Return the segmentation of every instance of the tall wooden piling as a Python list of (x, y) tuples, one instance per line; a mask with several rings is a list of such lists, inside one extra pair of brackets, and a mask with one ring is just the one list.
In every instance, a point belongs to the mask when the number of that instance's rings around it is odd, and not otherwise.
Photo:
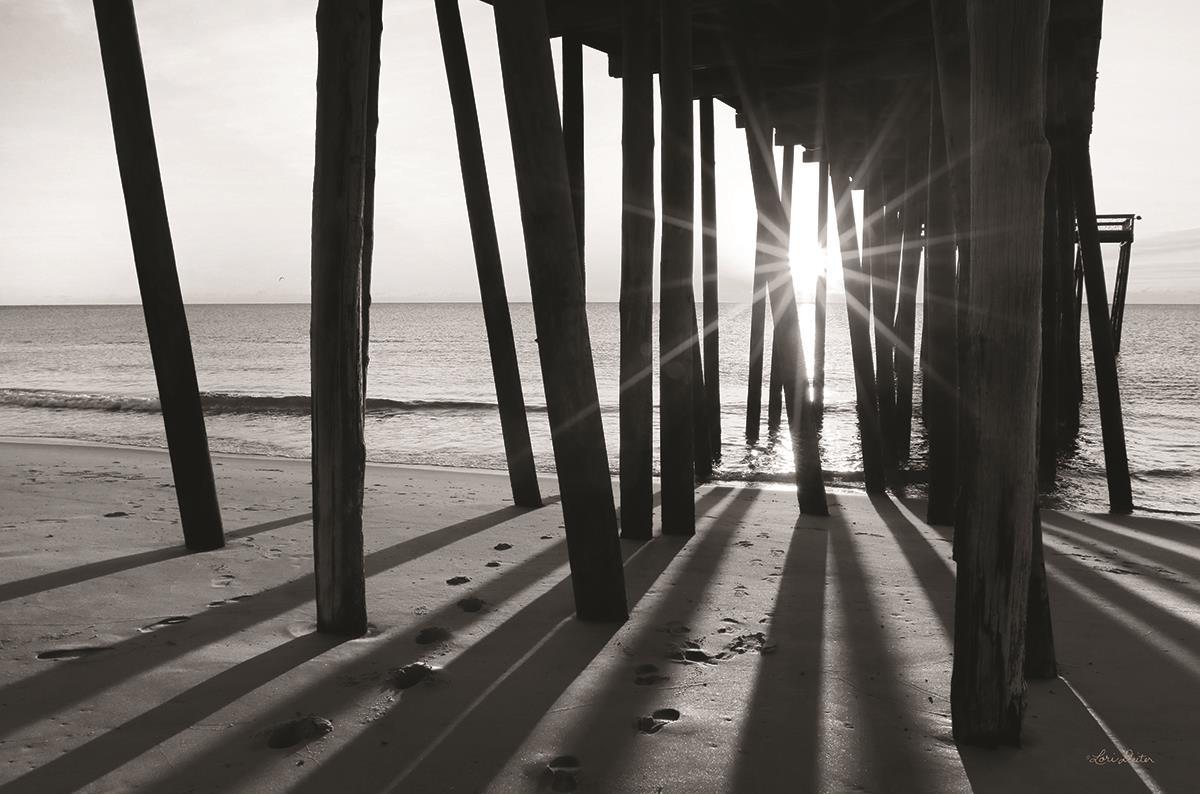
[(371, 290), (374, 244), (374, 221), (377, 141), (380, 73), (381, 67), (380, 53), (382, 32), (382, 0), (371, 0), (371, 14), (370, 48), (368, 59), (367, 115), (363, 209), (362, 282), (362, 373), (364, 401), (366, 393), (369, 358)]
[(357, 637), (367, 630), (363, 563), (362, 507), (365, 459), (362, 360), (362, 252), (370, 41), (372, 3), (368, 0), (341, 2), (320, 0), (316, 20), (318, 51), (316, 122), (316, 158), (313, 193), (311, 346), (314, 557), (318, 630)]
[[(773, 330), (771, 368), (769, 379), (768, 410), (768, 432), (777, 431), (780, 426), (783, 400), (783, 385), (781, 377), (781, 364), (779, 360), (781, 353), (781, 335)], [(781, 185), (780, 189), (785, 223), (779, 244), (785, 252), (790, 250), (792, 211), (791, 212), (794, 173), (794, 145), (786, 145), (784, 149)]]
[(694, 336), (697, 342), (691, 345), (692, 354), (693, 390), (692, 406), (693, 410), (693, 441), (694, 469), (696, 481), (703, 483), (712, 479), (713, 469), (713, 455), (710, 443), (706, 384), (703, 376), (704, 368), (699, 341), (700, 337), (694, 300), (693, 299), (692, 322), (695, 329)]
[(962, 397), (972, 405), (976, 435), (963, 445), (978, 451), (959, 463), (964, 475), (962, 511), (968, 534), (956, 540), (957, 576), (951, 705), (954, 739), (971, 744), (1018, 743), (1025, 701), (1024, 652), (1036, 498), (1037, 395), (1040, 354), (1040, 310), (1043, 202), (1050, 151), (1045, 139), (1045, 48), (1049, 0), (1025, 3), (972, 0), (967, 4), (970, 36), (971, 134), (971, 203), (973, 228), (990, 231), (973, 239), (969, 299), (966, 369), (962, 374)]
[(652, 290), (655, 228), (654, 161), (655, 146), (653, 88), (654, 55), (657, 49), (653, 36), (654, 8), (641, 0), (622, 0), (622, 188), (620, 322), (620, 510), (622, 538), (649, 539), (652, 535), (652, 414), (653, 408), (652, 367)]
[(813, 400), (818, 422), (822, 420), (824, 404), (827, 310), (828, 212), (830, 184), (830, 168), (827, 156), (823, 153), (819, 164), (817, 217), (818, 242), (821, 253), (821, 260), (816, 279), (814, 299), (814, 331)]
[(563, 135), (560, 121), (544, 0), (496, 4), (495, 15), (502, 78), (508, 115), (542, 371), (562, 504), (577, 617), (586, 620), (621, 621), (628, 615), (622, 562), (589, 336)]
[(662, 135), (661, 180), (663, 219), (660, 265), (660, 463), (662, 528), (665, 534), (691, 535), (695, 531), (693, 448), (693, 346), (697, 344), (693, 314), (693, 224), (694, 185), (692, 86), (692, 26), (689, 0), (663, 0), (661, 7), (661, 61), (660, 82)]
[(1042, 338), (1039, 410), (1039, 439), (1038, 470), (1039, 490), (1046, 493), (1053, 488), (1056, 477), (1058, 446), (1057, 432), (1058, 424), (1059, 328), (1059, 275), (1056, 261), (1058, 253), (1058, 205), (1055, 173), (1058, 167), (1052, 160), (1046, 184), (1044, 210), (1041, 309), (1040, 324)]
[(515, 505), (538, 508), (542, 504), (533, 455), (493, 212), (472, 80), (457, 0), (434, 0), (454, 117), (459, 156), (493, 374), (510, 483)]
[(1077, 210), (1079, 243), (1082, 260), (1100, 411), (1110, 509), (1114, 513), (1130, 513), (1133, 507), (1114, 341), (1110, 322), (1100, 243), (1098, 234), (1088, 135), (1082, 132), (1073, 137), (1068, 153)]
[[(884, 438), (888, 440), (884, 448), (890, 452), (896, 446), (892, 440), (896, 437), (895, 317), (900, 267), (900, 239), (898, 209), (900, 175), (886, 161), (879, 170), (879, 194), (878, 199), (880, 210), (872, 301), (875, 320), (875, 342), (876, 374), (880, 407), (880, 421)], [(890, 460), (888, 465), (894, 465), (896, 460)]]
[(1050, 135), (1052, 150), (1052, 161), (1059, 165), (1052, 169), (1057, 201), (1057, 225), (1055, 237), (1057, 245), (1054, 267), (1058, 280), (1058, 337), (1057, 366), (1060, 372), (1057, 415), (1058, 423), (1057, 445), (1059, 451), (1067, 449), (1077, 436), (1080, 423), (1080, 404), (1082, 395), (1080, 333), (1075, 294), (1076, 228), (1073, 190), (1069, 166), (1066, 162), (1067, 146), (1064, 135), (1052, 129)]
[(869, 308), (870, 302), (870, 284), (862, 266), (851, 194), (849, 175), (844, 164), (833, 151), (830, 168), (834, 194), (834, 207), (842, 264), (856, 392), (856, 407), (866, 490), (870, 493), (886, 492), (886, 473), (871, 345)]
[(955, 308), (956, 304), (955, 240), (951, 190), (946, 167), (946, 154), (940, 104), (934, 103), (931, 107), (926, 263), (926, 299), (924, 303), (924, 346), (921, 362), (923, 377), (923, 404), (928, 443), (928, 488), (927, 521), (932, 524), (949, 525), (954, 524), (958, 481), (956, 413), (959, 381)]
[(563, 35), (562, 40), (562, 121), (579, 255), (580, 272), (584, 279), (586, 293), (585, 240), (585, 161), (584, 102), (583, 44), (576, 35)]
[(896, 419), (894, 445), (896, 460), (905, 463), (910, 459), (912, 428), (916, 297), (923, 249), (922, 228), (926, 212), (926, 195), (929, 133), (927, 125), (922, 131), (919, 125), (911, 125), (906, 139), (905, 196), (901, 211), (902, 243), (901, 265), (898, 279), (897, 304), (895, 319), (896, 345), (894, 362), (896, 377)]
[(213, 550), (225, 544), (185, 310), (181, 293), (163, 191), (132, 0), (94, 0), (94, 10), (136, 272), (163, 417), (185, 545), (192, 551)]
[(715, 462), (720, 460), (722, 443), (719, 335), (719, 309), (714, 119), (712, 96), (700, 99), (699, 123), (701, 179), (701, 213), (703, 228), (702, 240), (703, 346), (704, 379), (709, 430), (710, 451)]

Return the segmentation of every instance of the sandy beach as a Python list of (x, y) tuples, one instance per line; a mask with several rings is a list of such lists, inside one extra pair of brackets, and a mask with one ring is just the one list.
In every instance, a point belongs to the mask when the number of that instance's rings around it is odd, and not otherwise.
[(560, 508), (514, 509), (505, 476), (489, 472), (371, 465), (365, 478), (369, 637), (345, 642), (315, 634), (308, 461), (217, 455), (215, 462), (228, 545), (211, 553), (184, 553), (165, 452), (11, 441), (0, 445), (0, 778), (4, 791), (590, 791), (605, 792), (946, 791), (1193, 792), (1200, 767), (1194, 748), (1200, 704), (1200, 525), (1187, 522), (1056, 513), (1044, 516), (1060, 680), (1031, 685), (1022, 749), (957, 749), (949, 735), (953, 570), (946, 530), (923, 524), (920, 504), (836, 493), (829, 519), (797, 519), (793, 492), (749, 485), (710, 485), (699, 489), (697, 536), (622, 543), (632, 616), (624, 626), (583, 624), (573, 618)]

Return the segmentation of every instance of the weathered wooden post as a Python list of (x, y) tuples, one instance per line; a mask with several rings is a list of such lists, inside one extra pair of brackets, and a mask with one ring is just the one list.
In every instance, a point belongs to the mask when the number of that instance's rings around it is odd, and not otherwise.
[(562, 118), (564, 138), (579, 254), (580, 268), (584, 278), (586, 296), (585, 237), (585, 162), (583, 45), (575, 35), (563, 35), (562, 40)]
[(495, 14), (502, 77), (509, 122), (543, 378), (561, 496), (577, 617), (586, 620), (622, 621), (628, 616), (615, 512), (591, 352), (563, 135), (560, 121), (544, 0), (497, 3)]
[(374, 241), (374, 219), (377, 142), (380, 70), (381, 66), (380, 53), (382, 30), (382, 0), (371, 0), (370, 52), (368, 56), (367, 123), (366, 131), (363, 212), (362, 289), (362, 365), (363, 394), (365, 399), (369, 358), (371, 287)]
[(662, 135), (661, 176), (663, 219), (660, 268), (660, 463), (662, 527), (665, 534), (691, 535), (695, 531), (693, 447), (693, 347), (696, 343), (693, 309), (693, 195), (692, 62), (692, 20), (689, 0), (663, 0), (661, 7), (661, 59), (660, 82)]
[(1068, 154), (1077, 210), (1079, 242), (1082, 259), (1100, 410), (1110, 508), (1112, 513), (1130, 513), (1133, 508), (1114, 342), (1109, 316), (1101, 250), (1097, 227), (1089, 147), (1090, 127), (1079, 130), (1073, 138)]
[[(771, 368), (769, 379), (768, 412), (768, 432), (776, 431), (780, 428), (783, 398), (783, 386), (781, 376), (782, 368), (779, 359), (781, 352), (781, 335), (773, 329)], [(792, 193), (794, 176), (794, 145), (785, 145), (784, 151), (781, 187), (781, 199), (784, 215), (785, 225), (780, 235), (779, 246), (786, 252), (790, 250)]]
[(695, 478), (697, 482), (708, 482), (713, 477), (713, 455), (710, 444), (709, 431), (708, 408), (706, 402), (706, 386), (703, 376), (704, 368), (699, 341), (700, 333), (697, 324), (697, 314), (693, 297), (692, 312), (692, 322), (694, 338), (698, 341), (691, 345), (692, 357), (693, 387), (692, 391), (693, 423), (693, 449)]
[(653, 404), (652, 367), (652, 290), (655, 229), (653, 91), (654, 54), (657, 48), (653, 39), (654, 8), (641, 0), (623, 0), (621, 8), (622, 46), (622, 228), (620, 307), (620, 451), (621, 535), (626, 538), (649, 539), (652, 535), (652, 416)]
[(719, 355), (719, 308), (714, 124), (712, 96), (700, 99), (700, 114), (701, 212), (703, 228), (702, 245), (703, 299), (703, 348), (704, 378), (710, 438), (710, 449), (715, 462), (721, 459), (721, 405)]
[(946, 172), (946, 148), (940, 103), (933, 102), (931, 111), (926, 261), (926, 299), (924, 303), (925, 342), (921, 362), (923, 377), (923, 407), (928, 440), (928, 486), (927, 521), (932, 524), (951, 525), (955, 522), (958, 479), (956, 411), (959, 357), (956, 350), (954, 218), (952, 212), (952, 195)]
[(814, 357), (813, 398), (818, 423), (823, 419), (825, 372), (827, 310), (827, 286), (828, 206), (830, 186), (830, 168), (826, 153), (822, 151), (819, 165), (818, 188), (818, 241), (821, 252), (821, 263), (817, 274), (814, 301)]
[(870, 493), (882, 493), (886, 491), (885, 459), (878, 410), (878, 402), (872, 357), (869, 308), (869, 281), (862, 268), (852, 201), (849, 175), (843, 161), (839, 160), (835, 147), (831, 147), (830, 170), (834, 193), (834, 208), (843, 270), (856, 392), (856, 404), (866, 490)]
[(1025, 634), (1026, 640), (1024, 675), (1029, 680), (1049, 680), (1057, 677), (1057, 667), (1053, 636), (1047, 577), (1045, 567), (1040, 508), (1035, 506), (1033, 521), (1033, 537)]
[(895, 328), (897, 340), (894, 361), (896, 373), (896, 423), (894, 440), (896, 460), (906, 462), (910, 459), (912, 427), (916, 298), (923, 247), (922, 228), (925, 215), (928, 178), (929, 135), (927, 126), (919, 132), (917, 124), (910, 124), (906, 140), (905, 193), (901, 218), (903, 240), (901, 266), (898, 282)]
[(501, 425), (514, 504), (538, 508), (542, 503), (533, 456), (492, 206), (472, 80), (457, 0), (435, 0), (435, 4), (453, 112), (467, 208)]
[[(895, 317), (900, 266), (900, 236), (898, 228), (899, 180), (892, 164), (885, 160), (880, 166), (878, 179), (880, 216), (878, 222), (877, 250), (874, 259), (875, 274), (872, 299), (875, 322), (876, 375), (880, 406), (880, 417), (883, 436), (887, 441), (885, 450), (894, 450), (896, 434)], [(895, 459), (887, 461), (889, 466), (895, 466)]]
[(1039, 408), (1039, 457), (1038, 468), (1039, 490), (1045, 492), (1052, 490), (1055, 484), (1058, 447), (1057, 433), (1058, 423), (1059, 327), (1059, 299), (1058, 285), (1060, 280), (1057, 266), (1058, 246), (1057, 236), (1058, 222), (1058, 205), (1056, 185), (1057, 164), (1051, 159), (1050, 170), (1046, 181), (1044, 210), (1041, 309), (1040, 325), (1042, 339)]
[(316, 158), (313, 194), (311, 346), (312, 388), (312, 441), (314, 552), (318, 630), (357, 637), (367, 631), (362, 524), (365, 449), (363, 437), (364, 405), (362, 362), (362, 265), (371, 17), (371, 0), (336, 1), (320, 0), (316, 20), (318, 51), (316, 122)]
[(956, 540), (957, 576), (951, 707), (955, 740), (973, 744), (1018, 743), (1024, 707), (1024, 654), (1036, 496), (1037, 403), (1043, 206), (1049, 151), (1045, 138), (1045, 47), (1049, 1), (1026, 3), (970, 0), (967, 6), (970, 45), (971, 125), (971, 197), (973, 238), (967, 338), (970, 349), (963, 359), (962, 397), (974, 408), (976, 435), (966, 445), (978, 452), (962, 459), (964, 520), (969, 532)]
[(94, 9), (118, 162), (140, 292), (186, 547), (194, 551), (213, 550), (225, 544), (185, 310), (181, 293), (163, 191), (132, 0), (95, 0)]

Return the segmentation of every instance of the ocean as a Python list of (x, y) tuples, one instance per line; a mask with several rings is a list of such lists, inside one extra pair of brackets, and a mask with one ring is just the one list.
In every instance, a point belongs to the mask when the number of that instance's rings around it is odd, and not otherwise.
[[(141, 309), (137, 306), (57, 306), (49, 307), (0, 307), (0, 436), (54, 438), (161, 448), (165, 441)], [(367, 456), (370, 461), (502, 469), (505, 463), (481, 308), (474, 304), (374, 304), (366, 429)], [(307, 458), (311, 446), (307, 413), (309, 388), (308, 305), (191, 305), (187, 310), (212, 451)], [(1200, 515), (1200, 305), (1128, 305), (1119, 368), (1134, 498), (1138, 511)], [(788, 438), (767, 434), (765, 384), (761, 441), (746, 445), (745, 428), (749, 306), (727, 303), (721, 307), (722, 462), (716, 476), (725, 480), (788, 480), (793, 467)], [(861, 474), (846, 312), (842, 304), (829, 305), (826, 410), (821, 439), (823, 463), (832, 486), (861, 487)], [(1107, 509), (1100, 427), (1084, 317), (1085, 396), (1077, 445), (1062, 457), (1058, 486), (1046, 504), (1071, 509), (1101, 511)], [(610, 467), (617, 470), (619, 310), (614, 303), (588, 305), (590, 331)], [(512, 315), (535, 457), (540, 470), (553, 471), (553, 457), (537, 356), (532, 306), (514, 303)], [(912, 468), (923, 468), (926, 449), (920, 417), (921, 377), (916, 373)], [(802, 335), (811, 363), (812, 305), (801, 306)]]

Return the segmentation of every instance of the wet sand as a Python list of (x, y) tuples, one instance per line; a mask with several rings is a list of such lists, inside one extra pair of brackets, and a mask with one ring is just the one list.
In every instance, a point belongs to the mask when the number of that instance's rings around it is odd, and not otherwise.
[[(1044, 517), (1061, 679), (1031, 685), (1023, 749), (958, 750), (949, 735), (953, 571), (945, 529), (923, 525), (920, 505), (838, 493), (829, 519), (797, 519), (793, 494), (785, 490), (721, 483), (699, 489), (697, 536), (622, 543), (632, 616), (622, 627), (573, 620), (560, 508), (554, 501), (534, 512), (512, 507), (505, 477), (492, 472), (369, 466), (365, 529), (371, 635), (349, 642), (314, 634), (308, 461), (222, 456), (214, 458), (229, 545), (216, 552), (184, 554), (166, 455), (157, 451), (24, 443), (0, 443), (0, 783), (5, 791), (504, 791), (690, 792), (861, 791), (1194, 791), (1200, 762), (1194, 748), (1200, 702), (1200, 526), (1185, 522), (1054, 513)], [(1120, 764), (1123, 749), (1143, 763)]]

